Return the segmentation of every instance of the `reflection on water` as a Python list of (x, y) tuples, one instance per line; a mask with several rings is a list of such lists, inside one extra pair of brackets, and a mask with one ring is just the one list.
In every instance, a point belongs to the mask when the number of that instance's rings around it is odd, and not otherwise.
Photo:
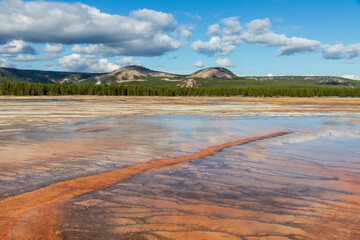
[(220, 239), (356, 239), (360, 237), (360, 158), (360, 125), (349, 115), (347, 119), (335, 117), (228, 117), (175, 115), (152, 116), (110, 117), (45, 126), (41, 128), (0, 133), (0, 198), (25, 192), (59, 181), (102, 172), (151, 160), (179, 156), (196, 152), (206, 147), (253, 136), (258, 136), (280, 131), (294, 131), (289, 135), (260, 141), (245, 145), (228, 148), (213, 156), (187, 163), (144, 173), (105, 189), (88, 193), (75, 198), (60, 207), (68, 213), (58, 228), (60, 235), (66, 239), (138, 239), (167, 238)]

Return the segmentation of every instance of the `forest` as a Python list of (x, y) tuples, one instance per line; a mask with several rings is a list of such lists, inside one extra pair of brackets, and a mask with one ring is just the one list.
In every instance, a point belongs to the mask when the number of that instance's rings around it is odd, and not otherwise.
[(253, 88), (249, 87), (239, 88), (193, 88), (149, 86), (108, 85), (102, 84), (98, 85), (84, 84), (60, 84), (56, 83), (52, 84), (32, 83), (21, 82), (15, 83), (11, 83), (4, 80), (0, 85), (0, 95), (25, 96), (50, 96), (73, 95), (86, 95), (109, 96), (237, 96), (268, 97), (279, 97), (283, 96), (292, 97), (320, 97), (327, 96), (350, 97), (360, 97), (360, 87), (317, 87), (295, 88), (273, 88), (269, 87), (263, 88)]

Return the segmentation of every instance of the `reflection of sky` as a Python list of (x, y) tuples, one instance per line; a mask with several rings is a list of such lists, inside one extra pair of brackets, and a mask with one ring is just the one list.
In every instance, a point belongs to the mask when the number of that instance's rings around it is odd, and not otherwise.
[[(0, 137), (0, 166), (5, 166), (7, 171), (12, 169), (22, 175), (17, 184), (30, 183), (35, 187), (39, 184), (72, 178), (82, 175), (92, 174), (143, 162), (153, 159), (160, 159), (180, 156), (196, 152), (207, 147), (250, 137), (259, 136), (281, 131), (293, 131), (294, 133), (288, 135), (254, 143), (250, 145), (241, 146), (249, 149), (251, 154), (266, 155), (266, 149), (271, 146), (280, 146), (291, 143), (310, 142), (322, 137), (342, 138), (346, 142), (344, 135), (359, 139), (360, 133), (359, 124), (337, 122), (345, 119), (338, 117), (269, 117), (257, 116), (249, 117), (194, 115), (166, 115), (104, 117), (61, 123), (45, 124), (38, 128), (34, 127), (19, 131), (20, 135)], [(0, 175), (5, 174), (2, 168), (0, 167)], [(14, 189), (19, 187), (15, 183)], [(251, 151), (255, 146), (257, 150)], [(22, 135), (22, 131), (28, 134)]]
[[(134, 128), (145, 133), (160, 131), (161, 138), (154, 138), (151, 144), (155, 147), (165, 143), (170, 149), (185, 148), (184, 142), (191, 142), (190, 149), (199, 148), (200, 143), (211, 144), (249, 135), (256, 136), (269, 132), (290, 129), (295, 133), (274, 138), (267, 139), (225, 149), (212, 156), (186, 163), (143, 173), (100, 191), (96, 191), (74, 198), (69, 204), (77, 203), (67, 208), (73, 213), (65, 221), (69, 229), (76, 228), (82, 231), (72, 217), (102, 216), (86, 224), (93, 224), (95, 231), (108, 231), (109, 226), (119, 229), (128, 229), (123, 225), (119, 225), (118, 219), (140, 219), (142, 232), (149, 226), (152, 232), (155, 227), (166, 229), (169, 225), (183, 216), (194, 221), (185, 220), (178, 224), (206, 228), (214, 232), (229, 226), (226, 233), (242, 229), (242, 223), (236, 223), (236, 219), (251, 219), (252, 227), (258, 220), (261, 224), (256, 230), (258, 235), (268, 235), (268, 229), (284, 225), (286, 229), (290, 226), (307, 231), (308, 227), (319, 223), (321, 218), (337, 213), (345, 217), (351, 208), (346, 206), (343, 210), (339, 204), (341, 197), (352, 195), (352, 189), (348, 186), (350, 180), (358, 184), (360, 145), (359, 124), (352, 124), (337, 122), (328, 122), (328, 120), (338, 121), (344, 118), (325, 117), (276, 117), (272, 118), (258, 117), (228, 117), (173, 115), (161, 115), (132, 118), (132, 123), (139, 126)], [(352, 225), (342, 224), (347, 230), (357, 226), (358, 222), (354, 220)], [(93, 207), (87, 207), (85, 211), (78, 207), (89, 204), (89, 199), (93, 200)], [(213, 223), (217, 218), (224, 225), (220, 228)], [(135, 214), (131, 212), (132, 207), (142, 210)], [(144, 135), (142, 140), (159, 135)], [(344, 221), (342, 217), (329, 221)], [(264, 223), (270, 223), (269, 228), (264, 228)], [(131, 221), (130, 229), (136, 232)], [(157, 218), (156, 224), (152, 224), (153, 218)], [(207, 216), (211, 220), (201, 221)], [(273, 235), (279, 236), (285, 232)], [(330, 208), (330, 212), (323, 212)]]

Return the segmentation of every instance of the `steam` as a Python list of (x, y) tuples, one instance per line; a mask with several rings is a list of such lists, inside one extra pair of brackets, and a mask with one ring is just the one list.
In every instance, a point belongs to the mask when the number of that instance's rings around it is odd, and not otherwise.
[(94, 84), (97, 85), (101, 84), (101, 81), (99, 76), (97, 76), (94, 78), (98, 81)]

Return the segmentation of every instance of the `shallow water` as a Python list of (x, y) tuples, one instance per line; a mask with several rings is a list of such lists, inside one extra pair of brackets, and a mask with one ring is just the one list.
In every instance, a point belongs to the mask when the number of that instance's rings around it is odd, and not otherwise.
[(172, 238), (217, 239), (221, 238), (240, 239), (353, 239), (360, 238), (360, 157), (360, 124), (348, 122), (359, 119), (349, 115), (344, 117), (226, 117), (187, 115), (156, 115), (148, 116), (108, 117), (57, 124), (47, 124), (42, 127), (0, 132), (0, 198), (17, 195), (61, 181), (99, 173), (157, 159), (176, 157), (196, 152), (210, 146), (255, 136), (259, 136), (282, 131), (292, 131), (292, 134), (225, 149), (213, 156), (178, 165), (145, 172), (107, 188), (84, 194), (62, 204), (60, 208), (67, 213), (57, 227), (58, 235), (66, 239), (116, 239)]

